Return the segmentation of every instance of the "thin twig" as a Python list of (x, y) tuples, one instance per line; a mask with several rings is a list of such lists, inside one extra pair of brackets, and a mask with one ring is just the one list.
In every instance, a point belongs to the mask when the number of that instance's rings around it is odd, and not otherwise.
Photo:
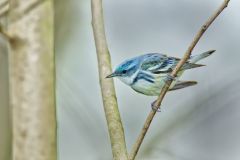
[[(212, 23), (218, 16), (227, 6), (230, 0), (224, 0), (224, 1), (220, 7), (218, 9), (206, 22), (200, 29), (193, 40), (189, 47), (185, 53), (183, 57), (172, 72), (171, 75), (171, 76), (176, 77), (177, 74), (180, 69), (190, 57), (192, 51), (204, 33)], [(156, 111), (151, 111), (148, 116), (141, 131), (139, 136), (136, 141), (129, 156), (129, 158), (130, 160), (134, 160), (141, 145), (143, 140), (156, 113)], [(159, 109), (162, 102), (172, 82), (172, 80), (169, 80), (164, 86), (161, 91), (159, 96), (154, 105), (155, 105), (157, 109)]]
[[(8, 12), (9, 8), (9, 1), (7, 0), (3, 2), (0, 4), (0, 18), (4, 17)], [(0, 24), (0, 33), (5, 39), (9, 40), (10, 36), (9, 35), (3, 28), (1, 22)]]
[(9, 5), (8, 1), (6, 1), (1, 4), (0, 5), (0, 18), (1, 18), (7, 15), (9, 10)]
[(10, 38), (10, 36), (7, 31), (4, 30), (1, 23), (0, 24), (0, 34), (7, 40), (11, 39)]
[[(36, 1), (32, 1), (32, 3), (26, 8), (24, 8), (24, 11), (18, 14), (19, 15), (12, 20), (12, 21), (16, 22), (15, 23), (19, 21), (27, 15), (31, 13), (29, 12), (32, 12), (38, 8), (39, 8), (45, 4), (43, 3), (47, 3), (49, 1), (45, 0), (34, 0)], [(8, 14), (8, 9), (7, 12)]]
[(128, 158), (125, 140), (124, 132), (118, 108), (117, 102), (114, 85), (112, 79), (105, 79), (106, 75), (112, 73), (111, 62), (110, 55), (108, 50), (106, 38), (105, 33), (103, 16), (102, 1), (100, 0), (93, 0), (91, 1), (92, 13), (92, 23), (97, 54), (98, 60), (99, 76), (103, 102), (105, 112), (105, 116), (107, 121), (109, 134), (110, 136), (111, 144), (112, 148), (113, 158), (117, 160), (127, 160)]
[(3, 10), (0, 11), (0, 18), (2, 18), (6, 16), (7, 16), (7, 15), (9, 11), (9, 9), (7, 5)]
[(3, 1), (5, 2), (0, 3), (0, 9), (1, 9), (6, 6), (8, 5), (9, 1), (7, 0)]

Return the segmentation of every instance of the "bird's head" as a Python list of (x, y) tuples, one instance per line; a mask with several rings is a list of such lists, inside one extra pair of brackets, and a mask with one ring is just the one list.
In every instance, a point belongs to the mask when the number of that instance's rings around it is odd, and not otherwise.
[(116, 68), (113, 73), (112, 73), (105, 78), (108, 78), (117, 77), (124, 82), (128, 84), (130, 84), (134, 74), (138, 69), (139, 67), (139, 60), (137, 59), (129, 59), (131, 60), (127, 60), (122, 63), (116, 67)]

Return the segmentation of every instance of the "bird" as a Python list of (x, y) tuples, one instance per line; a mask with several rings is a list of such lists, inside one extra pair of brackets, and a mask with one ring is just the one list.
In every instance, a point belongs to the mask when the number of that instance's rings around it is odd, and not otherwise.
[(174, 80), (169, 87), (169, 91), (177, 90), (198, 84), (196, 81), (185, 81), (179, 80), (185, 70), (191, 69), (199, 67), (206, 66), (201, 64), (197, 64), (198, 61), (211, 55), (216, 50), (209, 50), (209, 51), (196, 55), (190, 57), (186, 63), (182, 67), (178, 73), (176, 77), (171, 77), (170, 75), (173, 70), (181, 59), (179, 58), (168, 56), (166, 54), (158, 53), (149, 53), (134, 57), (126, 60), (117, 66), (115, 70), (109, 75), (105, 78), (111, 78), (116, 77), (120, 79), (124, 83), (129, 86), (134, 90), (139, 93), (143, 94), (147, 96), (158, 96), (165, 83), (170, 79)]

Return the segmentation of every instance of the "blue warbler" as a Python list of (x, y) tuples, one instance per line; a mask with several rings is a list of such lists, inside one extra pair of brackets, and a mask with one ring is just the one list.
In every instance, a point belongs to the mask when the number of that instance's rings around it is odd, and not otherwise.
[[(147, 54), (141, 55), (124, 61), (124, 62), (117, 66), (113, 73), (107, 76), (106, 78), (117, 77), (123, 82), (131, 87), (135, 91), (145, 95), (152, 96), (158, 96), (162, 88), (166, 82), (170, 78), (172, 78), (170, 74), (180, 60), (179, 58), (171, 57), (164, 54), (156, 53), (149, 53)], [(185, 70), (203, 66), (205, 65), (200, 64), (195, 64), (200, 60), (212, 54), (216, 50), (211, 50), (198, 55), (191, 56), (187, 62), (183, 66), (169, 88), (170, 91), (180, 89), (197, 84), (197, 81), (180, 81), (179, 78)]]

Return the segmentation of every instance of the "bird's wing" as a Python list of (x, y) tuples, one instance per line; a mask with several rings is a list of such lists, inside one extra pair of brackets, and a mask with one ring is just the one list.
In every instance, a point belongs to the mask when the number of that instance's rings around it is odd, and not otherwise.
[[(185, 70), (199, 67), (206, 66), (201, 64), (192, 63), (188, 61), (182, 66), (181, 70)], [(172, 64), (172, 68), (173, 70), (181, 59), (174, 57), (168, 57), (168, 59), (175, 59), (173, 60), (174, 62), (173, 66)]]
[(149, 54), (143, 61), (141, 67), (142, 70), (149, 71), (156, 74), (161, 73), (166, 73), (171, 72), (171, 71), (177, 63), (176, 64), (176, 59), (172, 57), (167, 57), (166, 55), (160, 54), (154, 53), (156, 54)]
[[(141, 69), (147, 71), (149, 71), (155, 74), (168, 73), (172, 72), (172, 71), (180, 60), (179, 58), (171, 57), (166, 57), (168, 56), (161, 54), (156, 53), (152, 54), (147, 54), (149, 55), (145, 57), (141, 65)], [(187, 62), (183, 65), (182, 70), (184, 70), (199, 67), (204, 66), (200, 64), (196, 64)]]

